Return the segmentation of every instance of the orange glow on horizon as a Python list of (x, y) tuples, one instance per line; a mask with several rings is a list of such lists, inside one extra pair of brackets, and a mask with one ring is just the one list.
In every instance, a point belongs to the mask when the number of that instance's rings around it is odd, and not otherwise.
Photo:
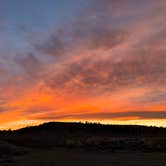
[[(9, 103), (8, 108), (15, 108), (15, 109), (1, 113), (0, 119), (1, 129), (10, 128), (15, 129), (23, 127), (30, 125), (36, 125), (44, 122), (51, 121), (83, 121), (98, 122), (106, 124), (139, 124), (138, 122), (143, 125), (149, 125), (166, 126), (166, 120), (162, 119), (160, 123), (158, 119), (142, 119), (136, 116), (119, 117), (107, 118), (108, 117), (100, 118), (96, 118), (95, 114), (102, 113), (122, 113), (134, 111), (132, 109), (137, 110), (141, 110), (146, 112), (151, 111), (164, 111), (165, 105), (158, 104), (150, 106), (148, 105), (134, 105), (130, 102), (130, 98), (133, 98), (134, 96), (138, 96), (144, 93), (144, 89), (131, 89), (126, 91), (120, 92), (122, 94), (120, 95), (117, 93), (110, 95), (105, 95), (98, 97), (91, 98), (83, 97), (66, 96), (64, 95), (59, 97), (54, 94), (47, 91), (39, 91), (38, 88), (33, 89), (25, 93), (23, 97), (17, 98)], [(88, 114), (94, 114), (95, 117), (88, 118)], [(83, 117), (78, 117), (81, 115), (83, 114)]]

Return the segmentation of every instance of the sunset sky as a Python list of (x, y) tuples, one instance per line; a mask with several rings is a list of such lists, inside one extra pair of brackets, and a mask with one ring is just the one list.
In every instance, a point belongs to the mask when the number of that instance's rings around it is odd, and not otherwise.
[(49, 121), (87, 121), (114, 124), (134, 124), (145, 125), (166, 126), (166, 0), (0, 0), (0, 129), (17, 128), (29, 125), (37, 124)]

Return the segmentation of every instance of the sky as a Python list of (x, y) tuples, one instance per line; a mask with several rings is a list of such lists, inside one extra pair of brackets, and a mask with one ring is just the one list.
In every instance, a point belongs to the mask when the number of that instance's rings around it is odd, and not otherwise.
[(50, 121), (98, 122), (108, 124), (130, 124), (143, 125), (162, 126), (166, 127), (166, 21), (166, 0), (71, 0), (0, 0), (0, 129), (15, 129), (25, 126), (34, 125)]

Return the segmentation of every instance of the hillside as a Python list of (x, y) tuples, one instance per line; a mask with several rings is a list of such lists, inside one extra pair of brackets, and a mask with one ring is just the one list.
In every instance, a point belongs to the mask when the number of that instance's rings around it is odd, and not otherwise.
[(157, 166), (164, 166), (166, 159), (166, 128), (149, 127), (141, 126), (108, 125), (95, 124), (89, 123), (70, 123), (50, 122), (37, 126), (25, 128), (13, 131), (10, 130), (6, 131), (0, 131), (0, 166), (64, 166), (69, 165), (76, 166), (80, 165), (81, 166), (87, 165), (98, 166), (138, 166), (148, 165)]
[(151, 127), (139, 126), (113, 125), (107, 125), (87, 123), (83, 124), (84, 123), (71, 123), (53, 122), (49, 122), (51, 123), (46, 123), (38, 126), (30, 127), (25, 128), (14, 131), (1, 131), (0, 136), (1, 140), (5, 141), (12, 144), (26, 147), (39, 148), (54, 148), (58, 147), (73, 148), (88, 150), (103, 151), (109, 152), (118, 151), (144, 151), (148, 152), (157, 151), (166, 151), (166, 128)]

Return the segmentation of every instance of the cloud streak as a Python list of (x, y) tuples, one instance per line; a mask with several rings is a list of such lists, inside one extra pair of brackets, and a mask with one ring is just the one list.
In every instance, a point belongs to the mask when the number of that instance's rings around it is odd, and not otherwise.
[(144, 119), (166, 119), (166, 111), (129, 111), (131, 112), (127, 112), (109, 113), (102, 112), (102, 113), (84, 114), (75, 114), (62, 115), (56, 116), (52, 114), (48, 115), (46, 115), (40, 116), (42, 115), (31, 117), (31, 118), (43, 120), (59, 120), (68, 119), (73, 120), (71, 119), (77, 120), (75, 119), (82, 120), (111, 120), (109, 121), (120, 119), (118, 120), (123, 120), (127, 118), (127, 120)]

